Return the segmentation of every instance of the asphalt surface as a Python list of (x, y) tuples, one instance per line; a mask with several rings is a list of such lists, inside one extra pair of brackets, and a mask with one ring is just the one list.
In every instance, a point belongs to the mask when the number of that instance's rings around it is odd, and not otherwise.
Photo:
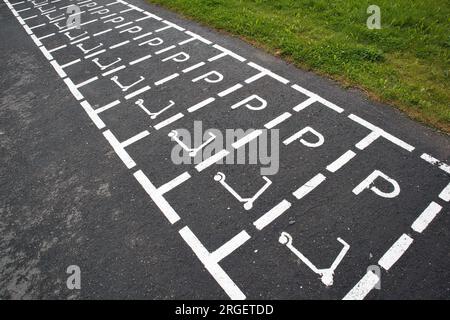
[[(81, 29), (67, 30), (67, 6), (78, 1), (57, 0), (47, 4), (29, 1), (6, 1), (0, 3), (0, 124), (1, 159), (0, 176), (0, 299), (90, 299), (94, 298), (157, 299), (432, 299), (450, 298), (449, 214), (450, 138), (412, 121), (390, 107), (369, 101), (360, 91), (343, 89), (332, 81), (298, 69), (232, 37), (211, 30), (144, 1), (117, 2), (113, 0), (79, 1)], [(207, 162), (175, 165), (170, 157), (177, 142), (168, 136), (173, 130), (186, 129), (193, 133), (194, 121), (202, 121), (203, 130), (213, 128), (217, 134), (228, 129), (263, 129), (275, 119), (281, 142), (308, 127), (313, 129), (293, 137), (288, 145), (279, 142), (279, 172), (265, 177), (272, 182), (247, 210), (236, 195), (249, 199), (265, 185), (259, 164), (217, 164)], [(77, 264), (81, 271), (81, 290), (68, 290), (66, 267)], [(241, 144), (214, 149), (212, 156), (241, 149)], [(371, 174), (381, 172), (386, 177), (361, 185)], [(333, 282), (322, 273), (335, 262)], [(227, 180), (214, 179), (220, 171)], [(170, 107), (152, 118), (149, 114)], [(247, 100), (254, 95), (264, 100)]]

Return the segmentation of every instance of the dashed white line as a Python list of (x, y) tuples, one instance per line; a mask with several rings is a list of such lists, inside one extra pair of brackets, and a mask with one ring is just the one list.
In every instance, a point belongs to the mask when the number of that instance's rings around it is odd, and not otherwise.
[(379, 261), (378, 264), (386, 270), (389, 270), (400, 258), (406, 251), (412, 243), (413, 239), (409, 236), (407, 234), (403, 234), (382, 257)]
[(236, 149), (238, 149), (260, 136), (263, 132), (262, 130), (255, 130), (250, 133), (232, 144), (231, 146)]
[(206, 159), (200, 163), (195, 167), (198, 172), (200, 172), (219, 161), (223, 158), (227, 156), (230, 152), (226, 150), (221, 150), (221, 151), (217, 153), (209, 158)]
[(288, 119), (292, 116), (292, 114), (288, 112), (286, 112), (265, 124), (264, 127), (268, 129), (271, 129), (275, 127), (281, 123)]
[(434, 219), (437, 215), (442, 209), (442, 206), (432, 201), (429, 205), (414, 222), (411, 227), (413, 230), (419, 233), (422, 233)]
[(158, 192), (162, 195), (172, 190), (183, 183), (191, 178), (191, 176), (188, 172), (184, 172), (184, 173), (178, 176), (172, 180), (166, 183), (158, 188)]
[(253, 223), (255, 227), (259, 230), (261, 230), (266, 227), (285, 212), (287, 210), (291, 207), (291, 203), (287, 200), (283, 200), (278, 204)]
[(326, 177), (322, 174), (319, 173), (314, 177), (302, 186), (296, 190), (293, 194), (299, 201), (301, 199), (311, 192), (323, 182), (326, 180)]
[(130, 62), (129, 65), (133, 65), (144, 61), (152, 57), (152, 55), (150, 54), (148, 55), (147, 55), (143, 57), (137, 59)]
[(380, 279), (375, 273), (371, 271), (367, 271), (367, 273), (362, 278), (347, 294), (343, 299), (344, 300), (362, 300), (369, 294), (371, 290), (373, 290), (378, 283), (379, 283)]
[(151, 87), (147, 85), (147, 86), (144, 87), (135, 91), (136, 92), (133, 92), (125, 96), (125, 99), (128, 100), (147, 91), (151, 89)]
[(331, 172), (334, 173), (338, 171), (340, 169), (352, 159), (356, 156), (356, 153), (350, 150), (349, 150), (332, 163), (329, 165), (328, 165), (326, 169)]
[(450, 200), (450, 182), (442, 191), (439, 195), (439, 198), (443, 200), (444, 201), (449, 202)]
[(184, 117), (185, 116), (181, 113), (179, 113), (161, 122), (154, 126), (155, 129), (158, 130), (159, 130), (164, 127)]
[(211, 97), (187, 109), (189, 113), (195, 112), (196, 111), (208, 105), (216, 100), (216, 99)]

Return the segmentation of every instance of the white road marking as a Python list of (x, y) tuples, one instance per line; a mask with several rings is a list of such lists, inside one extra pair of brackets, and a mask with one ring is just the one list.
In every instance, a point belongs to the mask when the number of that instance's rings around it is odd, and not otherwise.
[(223, 91), (218, 94), (219, 97), (224, 97), (230, 94), (243, 87), (243, 85), (241, 84), (237, 84)]
[(329, 165), (328, 165), (326, 169), (331, 172), (334, 173), (338, 171), (340, 169), (352, 159), (356, 156), (356, 153), (350, 150), (349, 150), (332, 163)]
[(87, 55), (83, 58), (88, 59), (89, 59), (93, 57), (103, 53), (106, 52), (106, 49), (101, 49), (103, 50), (100, 50), (91, 54)]
[(182, 71), (183, 73), (187, 73), (196, 69), (205, 65), (207, 63), (203, 62), (201, 62), (199, 63), (194, 65), (183, 70)]
[(299, 112), (303, 110), (317, 101), (315, 97), (311, 97), (309, 98), (293, 108), (294, 111)]
[(422, 233), (434, 219), (437, 215), (442, 209), (442, 206), (432, 201), (429, 205), (414, 222), (411, 227), (415, 231), (419, 233)]
[(158, 86), (170, 81), (178, 77), (180, 75), (177, 73), (175, 73), (156, 82), (155, 81), (155, 86)]
[(84, 98), (83, 96), (74, 84), (70, 78), (65, 78), (64, 81), (71, 92), (77, 100), (81, 100)]
[(449, 202), (450, 200), (450, 182), (442, 191), (439, 195), (439, 198), (447, 202)]
[(208, 45), (211, 45), (212, 43), (212, 42), (197, 34), (190, 31), (185, 31), (185, 33), (198, 40)]
[(128, 169), (130, 169), (136, 166), (136, 164), (122, 145), (113, 134), (110, 130), (105, 130), (103, 134), (113, 148), (116, 153)]
[(152, 57), (152, 55), (150, 54), (148, 55), (147, 55), (143, 57), (137, 59), (130, 62), (129, 65), (133, 65), (139, 63), (148, 59)]
[(381, 267), (388, 271), (398, 260), (406, 251), (412, 243), (413, 239), (409, 236), (404, 233), (391, 247), (382, 257), (378, 262)]
[(70, 43), (72, 45), (82, 42), (90, 38), (90, 36), (86, 36), (88, 37), (84, 37), (80, 39), (78, 39)]
[(425, 153), (421, 155), (421, 159), (422, 159), (431, 164), (437, 166), (442, 170), (449, 174), (450, 174), (450, 166), (444, 163), (428, 154)]
[(259, 230), (261, 230), (267, 226), (280, 216), (287, 210), (291, 207), (291, 203), (287, 200), (283, 200), (278, 204), (253, 223), (255, 227)]
[(153, 34), (153, 32), (150, 32), (143, 34), (132, 39), (134, 40), (138, 40), (145, 37)]
[(265, 128), (270, 129), (274, 128), (275, 127), (281, 123), (288, 119), (292, 116), (292, 114), (288, 112), (286, 112), (282, 114), (264, 125)]
[(263, 73), (268, 76), (269, 76), (278, 81), (286, 85), (287, 84), (290, 82), (289, 80), (283, 77), (282, 77), (275, 73), (253, 62), (249, 62), (248, 65)]
[(188, 172), (184, 172), (184, 173), (178, 176), (172, 180), (166, 183), (158, 188), (158, 192), (162, 195), (172, 190), (178, 186), (185, 182), (191, 178), (191, 176)]
[(94, 123), (97, 127), (99, 129), (101, 129), (105, 127), (105, 123), (102, 120), (98, 115), (97, 113), (87, 101), (83, 101), (80, 103), (83, 108), (90, 118)]
[(179, 113), (161, 122), (154, 126), (155, 129), (158, 130), (159, 130), (164, 127), (184, 117), (185, 116), (181, 113)]
[(232, 144), (231, 146), (236, 149), (238, 149), (260, 136), (263, 132), (262, 130), (255, 130), (250, 133)]
[(291, 86), (292, 88), (309, 97), (315, 99), (315, 101), (319, 102), (329, 108), (337, 112), (337, 113), (341, 113), (345, 110), (344, 109), (334, 104), (314, 93), (296, 84), (295, 84)]
[(216, 99), (211, 97), (187, 109), (189, 113), (195, 112), (196, 111), (208, 105), (216, 100)]
[(67, 47), (67, 45), (61, 45), (62, 46), (60, 46), (49, 50), (47, 51), (51, 53)]
[(236, 285), (232, 280), (226, 273), (218, 264), (218, 263), (210, 258), (210, 254), (206, 248), (202, 244), (198, 239), (187, 226), (178, 231), (184, 240), (193, 251), (198, 258), (203, 264), (204, 266), (212, 276), (232, 300), (242, 300), (247, 299), (245, 295)]
[(120, 104), (120, 101), (118, 100), (116, 100), (102, 107), (95, 110), (95, 113), (99, 114), (100, 113), (105, 111), (115, 106)]
[(39, 17), (38, 16), (38, 15), (32, 15), (34, 16), (30, 16), (22, 19), (25, 21), (33, 18)]
[(219, 45), (215, 44), (214, 43), (213, 47), (234, 58), (241, 62), (243, 62), (247, 60), (241, 56)]
[(375, 131), (372, 131), (372, 132), (356, 144), (356, 145), (354, 146), (360, 150), (364, 150), (380, 137), (381, 137), (380, 133)]
[(221, 151), (210, 157), (211, 158), (206, 159), (200, 163), (195, 167), (198, 172), (200, 172), (204, 170), (210, 166), (214, 164), (223, 158), (227, 156), (230, 152), (226, 150), (221, 150)]
[(63, 70), (59, 64), (54, 60), (52, 61), (50, 61), (50, 63), (54, 68), (55, 70), (61, 78), (63, 78), (67, 77), (67, 75)]
[(141, 140), (151, 134), (150, 133), (150, 132), (146, 130), (132, 137), (121, 143), (122, 147), (125, 148)]
[(126, 67), (127, 66), (124, 65), (120, 66), (111, 70), (108, 71), (102, 74), (102, 76), (107, 76), (112, 74), (116, 72), (126, 68)]
[(367, 271), (367, 273), (362, 278), (347, 294), (343, 299), (344, 300), (362, 300), (369, 294), (371, 290), (373, 290), (378, 283), (379, 283), (380, 279), (375, 273), (371, 271)]
[(219, 248), (210, 254), (210, 259), (217, 262), (217, 263), (221, 261), (232, 253), (246, 242), (251, 238), (249, 234), (245, 231), (242, 231), (234, 237)]
[(131, 93), (125, 96), (125, 99), (128, 100), (147, 91), (151, 89), (151, 87), (147, 85), (148, 86), (146, 86)]
[(326, 177), (322, 174), (319, 173), (314, 177), (302, 186), (296, 190), (293, 194), (298, 200), (302, 199), (305, 196), (311, 192), (323, 182), (326, 180)]
[(96, 76), (94, 77), (93, 77), (84, 81), (84, 82), (77, 84), (76, 87), (79, 88), (84, 86), (88, 84), (97, 80), (98, 80), (98, 77)]
[(171, 50), (177, 47), (175, 45), (171, 45), (173, 46), (170, 46), (161, 50), (160, 50), (154, 53), (157, 55), (158, 55)]
[(80, 59), (76, 59), (63, 65), (61, 65), (61, 69), (62, 67), (63, 69), (77, 63), (81, 61)]
[(114, 49), (129, 43), (131, 41), (127, 40), (122, 42), (109, 47), (109, 49)]
[(41, 27), (47, 25), (44, 23), (42, 24), (37, 25), (30, 27), (29, 26), (30, 30), (34, 30), (33, 29)]
[(108, 29), (101, 31), (97, 33), (93, 34), (94, 37), (104, 34), (113, 30), (114, 29)]
[(55, 33), (52, 33), (48, 34), (44, 36), (38, 38), (39, 40), (43, 40), (44, 39), (52, 36), (56, 34)]

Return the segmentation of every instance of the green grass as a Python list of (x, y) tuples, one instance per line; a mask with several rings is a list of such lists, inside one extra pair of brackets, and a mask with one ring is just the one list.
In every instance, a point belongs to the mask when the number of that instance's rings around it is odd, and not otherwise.
[[(346, 86), (355, 86), (364, 90), (371, 98), (387, 102), (405, 112), (411, 117), (448, 133), (450, 132), (450, 92), (449, 88), (450, 52), (450, 0), (337, 0), (333, 1), (325, 0), (148, 0), (151, 2), (165, 6), (203, 23), (239, 36), (247, 41), (287, 60), (292, 62), (301, 68), (311, 70), (338, 80)], [(381, 30), (369, 30), (365, 24), (369, 15), (365, 12), (370, 4), (377, 4), (381, 9)]]

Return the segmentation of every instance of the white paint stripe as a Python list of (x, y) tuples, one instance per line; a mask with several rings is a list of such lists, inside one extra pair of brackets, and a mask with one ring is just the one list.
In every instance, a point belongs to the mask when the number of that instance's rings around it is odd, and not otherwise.
[(261, 72), (245, 80), (245, 83), (249, 84), (254, 82), (262, 78), (267, 75), (263, 72)]
[(160, 50), (154, 53), (157, 55), (158, 55), (171, 50), (177, 47), (175, 45), (171, 45), (173, 46), (170, 46), (161, 50)]
[(155, 29), (155, 33), (157, 33), (161, 32), (165, 30), (171, 29), (171, 26), (168, 26), (167, 24), (167, 26), (160, 28), (156, 30)]
[(121, 143), (122, 147), (125, 148), (141, 140), (151, 134), (150, 133), (150, 132), (146, 130), (132, 137)]
[(134, 60), (129, 63), (129, 65), (133, 65), (139, 63), (148, 59), (152, 57), (152, 55), (150, 54), (148, 55), (147, 55), (138, 59)]
[(428, 154), (425, 153), (421, 155), (421, 159), (422, 159), (431, 164), (437, 166), (442, 170), (449, 174), (450, 174), (450, 166), (444, 163)]
[(240, 148), (254, 139), (255, 139), (263, 133), (263, 131), (261, 130), (254, 130), (254, 131), (237, 141), (232, 144), (231, 146), (236, 149), (238, 149)]
[(185, 116), (181, 113), (179, 113), (161, 122), (154, 126), (155, 129), (158, 130), (159, 130), (164, 127), (184, 117)]
[(434, 202), (431, 202), (430, 204), (421, 214), (414, 222), (411, 227), (415, 231), (419, 233), (422, 233), (434, 219), (437, 215), (442, 209), (442, 206)]
[(94, 37), (104, 34), (108, 32), (112, 31), (112, 29), (107, 29), (105, 30), (104, 30), (100, 32), (93, 34)]
[(65, 78), (64, 81), (68, 87), (71, 92), (77, 100), (81, 100), (84, 98), (83, 96), (74, 84), (70, 78)]
[(293, 111), (299, 112), (303, 110), (317, 101), (316, 98), (317, 97), (311, 97), (309, 98), (292, 109), (295, 110)]
[(296, 190), (293, 194), (296, 198), (300, 200), (301, 199), (305, 196), (311, 192), (323, 182), (326, 180), (326, 177), (322, 174), (319, 173), (314, 177), (302, 186)]
[(338, 171), (340, 169), (352, 159), (356, 156), (356, 153), (351, 150), (349, 150), (332, 163), (329, 165), (328, 165), (326, 169), (331, 172), (334, 173)]
[(26, 9), (17, 10), (16, 12), (18, 13), (30, 10), (32, 8), (24, 8)]
[(52, 33), (48, 34), (44, 36), (38, 38), (39, 40), (43, 40), (44, 39), (52, 36), (56, 34), (55, 33)]
[(94, 11), (98, 9), (105, 7), (101, 5), (87, 10), (89, 12)]
[(160, 21), (163, 19), (159, 17), (152, 14), (150, 14), (146, 12), (147, 16), (137, 19), (134, 21), (138, 22), (151, 18), (153, 18), (159, 21)]
[(98, 115), (87, 101), (83, 101), (82, 100), (81, 105), (85, 111), (97, 127), (98, 129), (102, 129), (105, 127), (105, 123), (102, 120)]
[(158, 86), (170, 81), (178, 77), (179, 75), (180, 74), (177, 73), (173, 74), (156, 82), (155, 83), (156, 86)]
[(53, 58), (53, 57), (44, 46), (40, 46), (39, 48), (44, 55), (49, 61), (54, 59)]
[(23, 25), (24, 30), (26, 31), (28, 35), (32, 35), (33, 33), (30, 28), (26, 25)]
[(241, 62), (247, 61), (246, 60), (246, 59), (239, 55), (219, 45), (215, 44), (213, 47), (231, 56)]
[(108, 71), (102, 74), (102, 76), (107, 76), (121, 70), (127, 68), (125, 67), (127, 66), (123, 65), (121, 66), (120, 66), (111, 70)]
[(88, 84), (97, 80), (98, 80), (98, 77), (96, 76), (94, 77), (93, 77), (89, 79), (88, 79), (85, 81), (76, 85), (77, 88), (80, 88)]
[(215, 101), (216, 99), (211, 97), (187, 109), (189, 113), (195, 112), (196, 111), (202, 108)]
[(113, 16), (117, 15), (117, 13), (115, 13), (105, 16), (104, 16), (99, 19), (103, 20)]
[(439, 195), (439, 198), (447, 202), (449, 202), (450, 200), (450, 182), (442, 191)]
[(130, 8), (120, 11), (120, 13), (125, 13), (131, 11), (135, 10), (133, 9), (135, 8)]
[(220, 266), (216, 263), (210, 261), (209, 257), (209, 253), (206, 249), (187, 226), (182, 229), (179, 232), (182, 237), (211, 275), (217, 282), (232, 300), (243, 300), (247, 297), (244, 294), (236, 285)]
[(102, 49), (102, 50), (95, 52), (91, 54), (85, 56), (85, 59), (88, 59), (98, 55), (102, 53), (106, 52), (106, 49)]
[(167, 20), (164, 20), (163, 23), (167, 24), (167, 25), (172, 27), (173, 28), (177, 29), (179, 31), (185, 31), (185, 28), (181, 27), (178, 25)]
[(128, 100), (147, 91), (151, 89), (151, 87), (147, 85), (147, 86), (144, 87), (135, 91), (136, 92), (133, 92), (125, 96), (125, 99)]
[(360, 150), (364, 150), (365, 149), (380, 137), (382, 136), (377, 132), (373, 131), (354, 146)]
[(129, 22), (116, 26), (115, 29), (119, 29), (123, 27), (127, 26), (134, 23), (132, 20), (131, 22)]
[(107, 4), (106, 5), (106, 6), (110, 6), (120, 3), (119, 1), (117, 1)]
[(182, 71), (183, 73), (187, 73), (196, 69), (205, 65), (207, 63), (203, 62), (201, 62), (199, 63), (194, 65), (183, 70)]
[(116, 153), (129, 170), (130, 169), (136, 166), (136, 163), (134, 161), (121, 145), (121, 144), (112, 133), (110, 130), (107, 130), (103, 132), (103, 134), (113, 148)]
[(379, 283), (380, 279), (375, 273), (371, 271), (367, 271), (367, 272), (364, 276), (347, 294), (343, 299), (344, 300), (363, 300), (375, 286)]
[[(46, 52), (48, 52), (43, 46), (41, 41), (33, 34), (31, 35), (30, 36), (33, 41), (38, 47), (42, 46), (42, 49), (43, 47), (44, 48)], [(48, 54), (51, 56), (49, 52)]]
[(398, 260), (406, 251), (412, 243), (413, 239), (409, 236), (404, 233), (391, 247), (383, 256), (378, 263), (380, 266), (386, 270), (389, 270)]
[(218, 263), (228, 256), (241, 246), (251, 238), (249, 234), (244, 230), (238, 234), (223, 245), (219, 248), (210, 254), (210, 259)]
[(318, 97), (318, 95), (300, 86), (296, 84), (290, 86), (297, 91), (298, 91), (303, 94), (312, 98), (314, 98)]
[(241, 84), (237, 84), (223, 91), (218, 94), (219, 97), (224, 97), (230, 94), (243, 87), (243, 85)]
[(15, 3), (10, 3), (12, 7), (13, 6), (18, 5), (26, 2), (24, 1), (20, 1)]
[(61, 46), (48, 50), (50, 53), (54, 52), (67, 47), (67, 45), (61, 45)]
[(30, 27), (29, 26), (30, 30), (34, 30), (33, 29), (41, 27), (47, 25), (44, 23), (42, 24), (41, 24), (34, 26)]
[(54, 60), (49, 63), (54, 67), (54, 68), (60, 77), (63, 78), (67, 77), (67, 75), (63, 70), (59, 64)]
[(172, 190), (186, 181), (191, 178), (191, 176), (188, 172), (184, 172), (184, 173), (178, 176), (172, 180), (166, 183), (158, 188), (158, 192), (162, 195)]
[(99, 114), (100, 113), (105, 111), (121, 103), (120, 102), (119, 100), (118, 100), (116, 100), (102, 107), (95, 110), (95, 113)]
[(79, 43), (86, 40), (90, 38), (90, 36), (85, 36), (87, 37), (84, 37), (80, 39), (78, 39), (70, 43), (72, 45)]
[(369, 129), (378, 133), (386, 139), (400, 147), (410, 152), (412, 152), (415, 148), (412, 146), (403, 141), (396, 137), (386, 132), (380, 128), (357, 116), (351, 113), (348, 117), (352, 120), (365, 127)]
[(67, 67), (77, 63), (81, 61), (80, 59), (76, 59), (63, 65), (61, 65), (61, 69), (62, 67), (63, 69)]
[(22, 19), (25, 21), (33, 18), (39, 17), (38, 16), (38, 15), (32, 15), (34, 16), (30, 16)]
[(190, 31), (185, 31), (185, 33), (191, 36), (208, 45), (211, 45), (212, 43), (212, 42), (201, 36), (197, 34)]
[(274, 128), (275, 127), (281, 123), (288, 119), (292, 116), (292, 114), (288, 112), (286, 112), (282, 114), (264, 125), (265, 128), (270, 129)]
[(204, 170), (210, 166), (214, 164), (220, 160), (225, 157), (229, 154), (229, 151), (225, 150), (221, 150), (221, 151), (217, 153), (209, 158), (200, 163), (195, 167), (198, 172), (200, 172)]
[(249, 62), (248, 65), (262, 72), (276, 80), (284, 84), (288, 84), (290, 81), (287, 79), (283, 77), (282, 77), (275, 73), (255, 63), (251, 62)]
[(131, 41), (127, 40), (122, 42), (109, 47), (109, 49), (114, 49), (129, 43)]
[(287, 200), (283, 200), (269, 211), (253, 223), (255, 227), (259, 230), (261, 230), (267, 226), (280, 216), (287, 210), (291, 207), (291, 203)]
[(150, 32), (143, 34), (134, 38), (133, 39), (133, 40), (137, 40), (153, 34), (153, 32)]
[(329, 101), (319, 96), (318, 95), (317, 101), (329, 108), (337, 112), (337, 113), (341, 113), (345, 110), (344, 109)]
[(212, 62), (222, 58), (228, 56), (228, 54), (224, 52), (221, 53), (215, 56), (208, 59), (209, 62)]
[(140, 170), (136, 172), (135, 171), (134, 176), (154, 202), (162, 212), (172, 225), (173, 224), (180, 220), (180, 217), (170, 205), (158, 191), (156, 187), (155, 187), (144, 173)]

